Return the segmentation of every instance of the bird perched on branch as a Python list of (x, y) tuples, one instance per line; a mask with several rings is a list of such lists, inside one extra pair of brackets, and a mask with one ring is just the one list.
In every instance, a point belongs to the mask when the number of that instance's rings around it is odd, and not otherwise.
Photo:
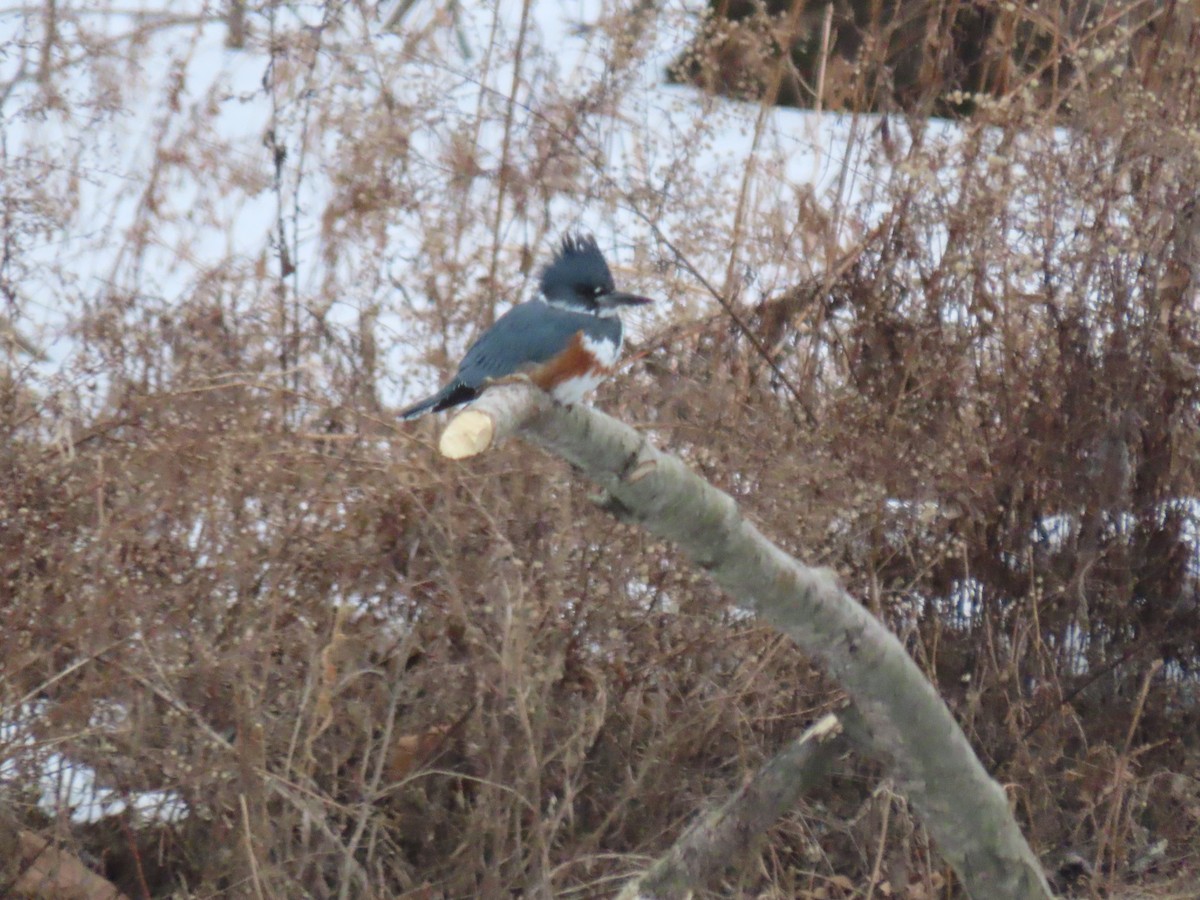
[(624, 339), (620, 309), (652, 302), (648, 298), (617, 291), (608, 266), (593, 236), (568, 235), (540, 277), (540, 298), (515, 306), (498, 319), (467, 351), (454, 378), (438, 392), (399, 413), (405, 421), (475, 400), (489, 383), (509, 376), (523, 375), (562, 403), (575, 403), (612, 373)]

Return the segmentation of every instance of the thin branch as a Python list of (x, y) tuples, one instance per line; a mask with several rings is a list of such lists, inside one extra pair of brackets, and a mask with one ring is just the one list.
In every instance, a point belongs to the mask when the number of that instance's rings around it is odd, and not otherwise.
[(683, 253), (666, 235), (655, 222), (635, 208), (634, 212), (653, 232), (657, 240), (671, 251), (679, 265), (692, 275), (719, 304), (739, 331), (744, 335), (758, 354), (768, 365), (802, 410), (807, 425), (815, 427), (818, 423), (817, 417), (795, 384), (783, 370), (778, 362), (759, 336), (739, 315), (731, 300), (718, 290), (687, 258)]
[[(494, 294), (497, 281), (497, 270), (501, 242), (500, 235), (503, 220), (505, 199), (509, 176), (509, 164), (514, 116), (521, 83), (521, 70), (529, 24), (531, 0), (524, 0), (522, 8), (516, 47), (514, 53), (512, 78), (505, 114), (499, 167), (497, 175), (497, 195), (492, 225), (493, 244), (487, 284)], [(486, 306), (484, 326), (490, 325), (495, 315), (495, 308), (493, 303)]]

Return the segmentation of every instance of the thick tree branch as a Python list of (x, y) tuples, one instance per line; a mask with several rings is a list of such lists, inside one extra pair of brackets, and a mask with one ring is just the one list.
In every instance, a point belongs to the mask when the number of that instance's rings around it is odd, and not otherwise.
[(617, 900), (671, 900), (688, 897), (721, 870), (744, 855), (753, 840), (793, 807), (800, 797), (825, 776), (834, 758), (846, 745), (841, 724), (836, 716), (828, 714), (772, 759), (760, 772), (717, 811), (704, 816), (684, 833), (667, 854), (623, 890)]
[(660, 452), (635, 430), (589, 407), (562, 407), (530, 385), (506, 384), (490, 389), (465, 415), (489, 419), (488, 438), (481, 450), (516, 432), (577, 466), (604, 489), (608, 505), (655, 534), (677, 543), (743, 606), (792, 637), (807, 652), (821, 660), (854, 701), (867, 726), (875, 752), (890, 759), (898, 788), (907, 796), (971, 896), (980, 900), (1043, 898), (1052, 896), (1040, 867), (1010, 813), (1005, 794), (982, 767), (953, 716), (895, 637), (842, 589), (832, 571), (802, 566), (768, 540), (742, 517), (733, 499), (694, 474), (677, 458)]

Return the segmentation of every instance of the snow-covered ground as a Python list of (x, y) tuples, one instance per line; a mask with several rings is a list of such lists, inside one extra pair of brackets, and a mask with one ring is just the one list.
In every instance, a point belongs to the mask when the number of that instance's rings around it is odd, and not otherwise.
[[(229, 49), (222, 4), (199, 1), (60, 10), (58, 26), (65, 85), (49, 103), (35, 70), (43, 21), (37, 9), (0, 17), (0, 84), (11, 85), (2, 109), (6, 163), (12, 177), (34, 173), (48, 203), (71, 202), (64, 226), (47, 228), (22, 257), (32, 263), (19, 282), (18, 325), (48, 357), (39, 370), (46, 379), (71, 371), (80, 347), (70, 328), (84, 311), (136, 291), (137, 309), (170, 308), (219, 272), (224, 276), (274, 262), (281, 224), (296, 271), (290, 282), (335, 327), (353, 328), (364, 305), (376, 309), (390, 373), (411, 373), (417, 337), (400, 296), (422, 303), (424, 273), (405, 266), (430, 219), (398, 208), (386, 234), (386, 254), (374, 246), (341, 247), (331, 260), (321, 218), (335, 198), (337, 164), (358, 127), (371, 127), (384, 89), (397, 107), (420, 111), (422, 126), (404, 135), (407, 177), (420, 187), (416, 203), (445, 192), (453, 176), (443, 163), (463, 134), (472, 134), (480, 170), (500, 170), (507, 117), (512, 116), (510, 156), (525, 164), (550, 103), (577, 99), (610, 76), (614, 42), (605, 26), (616, 5), (591, 0), (574, 3), (537, 2), (522, 41), (521, 3), (453, 4), (454, 23), (429, 24), (447, 13), (442, 4), (414, 4), (397, 33), (381, 32), (381, 20), (357, 20), (352, 10), (323, 32), (321, 5), (292, 4), (271, 22), (254, 18), (247, 49)], [(578, 142), (605, 162), (584, 176), (584, 192), (555, 197), (548, 208), (526, 217), (509, 196), (502, 231), (508, 261), (533, 237), (542, 257), (568, 227), (595, 231), (625, 281), (653, 279), (657, 238), (648, 221), (669, 241), (686, 234), (728, 235), (744, 192), (747, 215), (786, 236), (803, 227), (794, 219), (798, 196), (812, 196), (820, 208), (850, 210), (872, 190), (861, 174), (876, 120), (773, 109), (716, 99), (664, 82), (664, 73), (695, 32), (702, 4), (693, 0), (668, 9), (636, 71), (611, 91), (615, 108), (587, 118)], [(728, 242), (715, 240), (689, 260), (714, 284), (723, 285), (727, 269), (750, 287), (749, 296), (765, 295), (814, 264), (787, 241), (772, 255), (743, 240), (735, 267), (728, 267)], [(672, 295), (641, 328), (703, 308), (710, 302), (696, 284), (654, 283)], [(473, 193), (472, 231), (482, 245), (492, 242), (495, 178), (482, 178)], [(382, 384), (385, 402), (398, 404), (431, 384), (433, 372), (416, 381), (398, 374)], [(298, 47), (321, 40), (325, 53), (290, 52), (273, 60), (265, 50), (273, 32)], [(64, 64), (83, 40), (115, 51), (100, 64)], [(511, 106), (512, 50), (520, 42), (525, 63)], [(287, 152), (277, 191), (271, 140)], [(309, 68), (291, 80), (273, 77), (272, 65)], [(698, 216), (697, 185), (713, 200)], [(403, 63), (381, 70), (380, 57), (389, 53)], [(323, 94), (337, 99), (333, 109), (311, 101)]]

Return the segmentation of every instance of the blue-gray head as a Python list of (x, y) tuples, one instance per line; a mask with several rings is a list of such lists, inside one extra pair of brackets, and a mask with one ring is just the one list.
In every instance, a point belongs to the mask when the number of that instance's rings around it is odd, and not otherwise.
[(540, 288), (547, 301), (553, 305), (577, 311), (606, 316), (616, 316), (621, 307), (649, 303), (648, 298), (617, 291), (609, 268), (594, 238), (589, 235), (567, 235), (552, 261), (541, 273)]

